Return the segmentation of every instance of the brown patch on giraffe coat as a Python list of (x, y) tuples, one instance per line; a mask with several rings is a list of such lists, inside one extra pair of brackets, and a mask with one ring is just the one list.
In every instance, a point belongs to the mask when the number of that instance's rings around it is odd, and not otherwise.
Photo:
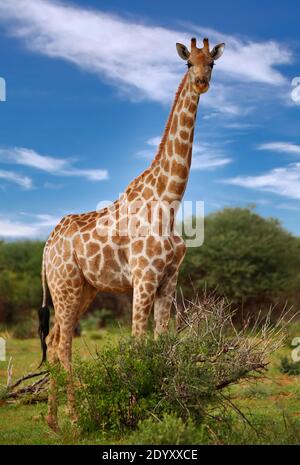
[(180, 125), (181, 127), (185, 127), (186, 125), (186, 120), (187, 116), (186, 112), (182, 112), (180, 115)]
[(120, 246), (125, 246), (129, 244), (130, 240), (128, 236), (126, 235), (119, 235), (117, 234), (112, 236), (112, 242)]
[(192, 128), (194, 124), (194, 119), (191, 117), (186, 114), (188, 113), (183, 112), (180, 116), (180, 124), (183, 128), (184, 127)]
[(60, 256), (56, 256), (54, 260), (53, 261), (55, 267), (59, 267), (62, 263), (62, 260)]
[(156, 279), (156, 275), (152, 270), (148, 270), (144, 275), (144, 277), (143, 275), (144, 280), (155, 283)]
[(170, 163), (168, 159), (164, 159), (162, 165), (163, 169), (168, 172), (170, 167)]
[(180, 131), (180, 136), (183, 140), (187, 141), (189, 137), (189, 133), (186, 131)]
[(96, 257), (93, 257), (93, 263), (92, 261), (93, 266), (93, 270), (97, 272), (100, 268), (101, 260), (101, 256), (99, 252), (98, 254), (94, 256)]
[(109, 245), (107, 245), (103, 247), (103, 254), (104, 258), (106, 261), (110, 260), (114, 258), (114, 254), (113, 251)]
[(168, 251), (169, 250), (172, 248), (170, 243), (169, 239), (165, 239), (164, 242), (164, 249)]
[(147, 255), (152, 257), (153, 256), (157, 255), (161, 255), (162, 251), (161, 242), (157, 240), (152, 236), (150, 236), (147, 238), (146, 245), (146, 251)]
[(135, 270), (135, 276), (140, 279), (141, 277), (142, 279), (142, 273), (141, 268), (140, 270), (139, 268)]
[(144, 257), (140, 256), (142, 257), (139, 257), (137, 261), (138, 265), (139, 268), (143, 269), (147, 267), (148, 265), (148, 260)]
[(175, 152), (180, 156), (185, 158), (188, 152), (189, 146), (187, 143), (182, 142), (181, 143), (177, 137), (175, 140)]
[(128, 200), (131, 201), (135, 200), (139, 195), (139, 192), (132, 190), (127, 196)]
[(94, 242), (89, 242), (87, 245), (87, 253), (89, 256), (93, 256), (100, 252), (100, 247), (98, 243)]
[(175, 255), (178, 261), (181, 261), (184, 256), (185, 256), (186, 250), (186, 246), (184, 243), (177, 247)]
[(183, 190), (184, 184), (185, 183), (178, 183), (175, 181), (171, 181), (171, 182), (168, 188), (168, 191), (172, 193), (177, 195), (181, 195)]
[(132, 245), (132, 251), (134, 254), (138, 254), (142, 252), (143, 248), (143, 241), (141, 240), (139, 240), (135, 242)]
[(54, 259), (56, 253), (54, 248), (53, 247), (50, 251), (49, 257), (51, 261)]
[(166, 258), (167, 262), (169, 262), (173, 260), (174, 256), (174, 251), (172, 250), (167, 254)]
[(187, 117), (186, 121), (186, 125), (188, 128), (192, 128), (194, 125), (194, 119), (191, 117)]
[(176, 114), (173, 116), (173, 120), (171, 128), (171, 134), (175, 134), (177, 130), (178, 122), (178, 117)]
[(158, 175), (160, 171), (160, 167), (158, 166), (157, 166), (154, 171), (154, 175), (157, 176)]
[(149, 282), (146, 282), (144, 286), (145, 286), (145, 290), (149, 293), (152, 293), (154, 291), (155, 287), (155, 285)]
[(176, 175), (180, 177), (181, 178), (186, 179), (188, 175), (188, 171), (187, 167), (181, 164), (182, 163), (177, 163), (175, 159), (172, 163), (171, 174), (172, 175)]
[(189, 97), (188, 96), (185, 100), (184, 105), (185, 108), (188, 108), (190, 104), (191, 101)]
[(153, 181), (153, 175), (151, 173), (147, 176), (146, 181), (147, 183), (151, 183), (152, 179)]
[(189, 111), (194, 114), (196, 112), (197, 106), (196, 107), (195, 103), (191, 102), (189, 107)]
[(78, 219), (77, 224), (79, 227), (80, 228), (84, 228), (87, 224), (87, 222), (82, 220), (79, 220)]
[(71, 248), (70, 243), (68, 240), (64, 240), (63, 245), (63, 259), (66, 260), (69, 258), (71, 252)]
[(174, 155), (173, 154), (173, 141), (171, 140), (169, 140), (167, 144), (167, 154), (170, 156)]
[(176, 244), (178, 244), (182, 242), (182, 238), (179, 236), (173, 236), (173, 239)]
[(146, 187), (143, 192), (142, 194), (143, 196), (146, 200), (150, 199), (153, 195), (153, 191), (148, 187)]
[(157, 181), (157, 192), (159, 196), (162, 194), (165, 189), (168, 179), (165, 175), (161, 174), (160, 174)]
[(143, 317), (141, 313), (140, 312), (136, 312), (134, 315), (134, 320), (138, 321), (142, 319)]
[(155, 259), (152, 263), (155, 268), (160, 271), (163, 271), (165, 266), (165, 262), (161, 259)]

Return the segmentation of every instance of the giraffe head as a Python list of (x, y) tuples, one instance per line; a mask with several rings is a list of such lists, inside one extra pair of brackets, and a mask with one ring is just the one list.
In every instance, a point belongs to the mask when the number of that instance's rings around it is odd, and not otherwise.
[(189, 78), (194, 89), (199, 95), (208, 91), (212, 73), (213, 66), (215, 61), (222, 56), (225, 46), (224, 42), (216, 46), (211, 51), (210, 48), (208, 39), (204, 39), (203, 44), (204, 44), (203, 48), (198, 48), (196, 45), (196, 38), (191, 38), (191, 51), (188, 50), (187, 47), (179, 43), (176, 44), (177, 51), (180, 57), (187, 62), (189, 70)]

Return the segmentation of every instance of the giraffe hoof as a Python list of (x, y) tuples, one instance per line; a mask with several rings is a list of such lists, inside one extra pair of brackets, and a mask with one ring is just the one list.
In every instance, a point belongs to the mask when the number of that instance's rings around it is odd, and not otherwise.
[(54, 432), (59, 433), (60, 431), (60, 429), (58, 423), (56, 419), (50, 416), (47, 416), (46, 418), (46, 422), (48, 425)]

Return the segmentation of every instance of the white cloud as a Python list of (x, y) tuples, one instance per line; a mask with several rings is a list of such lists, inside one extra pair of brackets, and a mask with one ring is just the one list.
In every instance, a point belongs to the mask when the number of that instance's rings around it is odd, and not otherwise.
[[(52, 0), (0, 0), (0, 21), (6, 25), (9, 34), (23, 41), (29, 50), (54, 58), (60, 58), (72, 63), (85, 70), (96, 74), (127, 94), (132, 99), (143, 98), (163, 102), (171, 98), (185, 68), (175, 52), (175, 43), (179, 41), (189, 44), (191, 35), (209, 36), (212, 43), (225, 41), (227, 46), (225, 54), (217, 64), (216, 76), (219, 81), (232, 85), (232, 80), (243, 82), (251, 82), (269, 85), (283, 85), (286, 79), (276, 67), (280, 65), (290, 63), (292, 58), (291, 52), (283, 45), (273, 41), (257, 42), (222, 34), (216, 31), (201, 27), (186, 26), (184, 31), (145, 24), (139, 21), (96, 10), (65, 4)], [(205, 104), (234, 115), (241, 109), (231, 101), (227, 102), (228, 94), (226, 86), (215, 83), (215, 92), (204, 97)]]
[(0, 218), (0, 238), (32, 238), (37, 236), (37, 228), (34, 226), (24, 224), (5, 219)]
[[(69, 160), (50, 157), (50, 156), (41, 155), (33, 150), (25, 148), (14, 147), (16, 148), (12, 148), (0, 149), (0, 161), (34, 168), (58, 176), (68, 176), (83, 177), (89, 180), (96, 181), (100, 181), (108, 179), (108, 173), (106, 170), (94, 169), (79, 169), (72, 166)], [(18, 179), (21, 186), (21, 182), (26, 183), (23, 187), (30, 188), (31, 184), (30, 179), (19, 175), (15, 181), (16, 183)], [(1, 171), (0, 176), (1, 178)]]
[[(46, 238), (48, 235), (50, 230), (59, 222), (61, 218), (52, 215), (46, 214), (31, 214), (24, 212), (20, 213), (21, 218), (10, 218), (0, 215), (0, 238), (12, 239), (23, 238), (33, 239), (36, 238)], [(24, 221), (24, 217), (29, 219), (28, 221)]]
[(152, 160), (154, 157), (157, 151), (159, 145), (161, 141), (161, 137), (160, 136), (156, 136), (156, 137), (151, 138), (146, 141), (147, 148), (141, 150), (137, 152), (137, 156), (143, 158), (150, 160)]
[(300, 199), (300, 163), (295, 163), (284, 167), (276, 168), (265, 174), (256, 176), (241, 176), (225, 180), (224, 182), (228, 184), (254, 189), (271, 192), (286, 197), (296, 199)]
[(14, 183), (20, 186), (25, 189), (30, 189), (32, 186), (32, 181), (29, 177), (21, 175), (12, 171), (0, 170), (0, 179), (4, 179), (6, 181)]
[(288, 142), (270, 142), (272, 143), (267, 143), (259, 145), (258, 148), (260, 150), (266, 150), (275, 152), (291, 154), (296, 155), (300, 155), (300, 145), (298, 145)]
[(293, 211), (295, 211), (299, 212), (300, 210), (300, 206), (298, 205), (299, 206), (292, 204), (282, 203), (274, 206), (278, 209)]
[(225, 151), (213, 144), (204, 143), (200, 144), (195, 143), (193, 147), (193, 153), (191, 169), (194, 170), (212, 170), (230, 164), (232, 161), (232, 159), (226, 155)]
[(57, 217), (52, 215), (46, 214), (32, 214), (24, 212), (20, 212), (22, 216), (30, 217), (35, 219), (34, 226), (39, 228), (48, 227), (52, 227), (54, 226), (60, 221), (61, 217)]
[(6, 161), (14, 162), (17, 164), (31, 167), (45, 171), (50, 172), (56, 172), (66, 168), (67, 164), (66, 160), (46, 156), (42, 156), (33, 150), (22, 148), (15, 147), (15, 148), (4, 149), (0, 149), (0, 160), (3, 161), (8, 160)]
[[(202, 143), (193, 143), (193, 152), (191, 170), (212, 170), (226, 165), (232, 162), (232, 158), (228, 157), (223, 148), (218, 147), (216, 144)], [(139, 151), (136, 155), (151, 161), (154, 157), (161, 140), (160, 136), (156, 136), (146, 141), (147, 148)]]

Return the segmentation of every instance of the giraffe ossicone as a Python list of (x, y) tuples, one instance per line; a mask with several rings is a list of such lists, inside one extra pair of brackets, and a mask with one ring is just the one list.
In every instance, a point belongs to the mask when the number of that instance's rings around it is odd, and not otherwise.
[[(220, 44), (210, 50), (209, 42), (206, 38), (202, 48), (197, 48), (196, 39), (192, 39), (190, 51), (182, 44), (176, 44), (179, 56), (187, 62), (188, 68), (178, 88), (158, 151), (151, 165), (131, 183), (117, 201), (102, 210), (81, 214), (68, 215), (56, 226), (45, 244), (42, 269), (43, 305), (40, 311), (40, 332), (44, 360), (48, 348), (49, 361), (52, 365), (58, 362), (68, 371), (68, 402), (71, 418), (76, 418), (71, 365), (73, 331), (79, 320), (99, 291), (122, 292), (133, 292), (132, 329), (133, 336), (142, 336), (146, 332), (149, 315), (154, 307), (155, 336), (167, 331), (172, 301), (177, 282), (179, 268), (184, 258), (186, 249), (184, 241), (175, 231), (175, 217), (186, 188), (190, 171), (196, 116), (200, 95), (208, 91), (214, 62), (223, 54), (225, 44)], [(57, 390), (55, 379), (50, 379), (47, 423), (57, 430)], [(51, 294), (55, 316), (54, 324), (48, 336), (49, 315), (46, 307), (47, 285)]]

